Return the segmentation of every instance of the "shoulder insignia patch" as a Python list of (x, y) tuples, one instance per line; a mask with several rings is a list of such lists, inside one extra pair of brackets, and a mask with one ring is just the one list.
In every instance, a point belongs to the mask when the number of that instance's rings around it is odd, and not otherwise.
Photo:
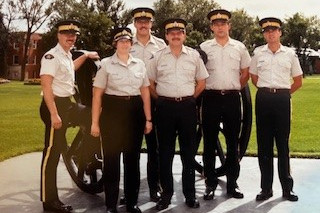
[(46, 56), (45, 54), (45, 59), (53, 59), (55, 57), (51, 54), (47, 54)]

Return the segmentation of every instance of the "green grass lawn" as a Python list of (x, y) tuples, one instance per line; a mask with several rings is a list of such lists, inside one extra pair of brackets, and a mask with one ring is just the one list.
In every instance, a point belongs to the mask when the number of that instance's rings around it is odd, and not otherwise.
[[(42, 150), (43, 146), (44, 127), (39, 115), (39, 107), (41, 100), (39, 85), (25, 85), (21, 82), (13, 82), (0, 85), (0, 162), (11, 157), (25, 153)], [(318, 76), (305, 78), (303, 88), (296, 92), (292, 97), (293, 112), (292, 113), (292, 128), (290, 144), (291, 155), (299, 157), (320, 157), (320, 99), (319, 95), (320, 89), (320, 79)], [(255, 125), (255, 118), (253, 118), (253, 125), (251, 137), (247, 151), (247, 155), (256, 155), (257, 151)], [(256, 91), (254, 87), (250, 85), (253, 103)], [(202, 153), (202, 146), (198, 149)]]

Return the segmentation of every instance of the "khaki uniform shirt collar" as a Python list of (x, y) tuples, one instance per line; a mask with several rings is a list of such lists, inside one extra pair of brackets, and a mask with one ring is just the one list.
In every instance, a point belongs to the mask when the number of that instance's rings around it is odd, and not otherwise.
[[(229, 37), (228, 36), (228, 41), (225, 46), (231, 45), (234, 46), (236, 44), (234, 40)], [(221, 46), (214, 37), (212, 44), (214, 46), (218, 45)]]
[[(112, 63), (117, 64), (125, 65), (123, 63), (118, 57), (116, 53), (114, 53), (111, 58)], [(136, 58), (132, 57), (131, 53), (130, 55), (129, 53), (129, 57), (127, 65), (131, 64), (132, 63), (137, 63), (137, 62)]]
[(64, 55), (69, 56), (67, 57), (72, 58), (72, 55), (70, 51), (66, 52), (59, 43), (56, 45), (56, 46), (59, 51)]
[[(280, 43), (280, 47), (276, 52), (276, 53), (281, 52), (285, 52), (286, 51), (285, 47), (281, 44)], [(265, 51), (271, 53), (273, 52), (268, 48), (268, 44), (266, 44), (263, 48), (262, 46), (262, 51)]]
[[(171, 50), (169, 45), (166, 47), (165, 48), (164, 53), (167, 54), (171, 53)], [(182, 49), (181, 53), (188, 54), (188, 51), (184, 45), (182, 45)]]
[[(150, 38), (146, 45), (146, 47), (149, 43), (153, 44), (156, 44), (156, 42), (152, 35), (150, 33)], [(137, 39), (137, 35), (135, 35), (132, 40), (134, 45), (135, 44), (137, 43), (141, 45), (142, 46), (143, 46), (139, 40)]]

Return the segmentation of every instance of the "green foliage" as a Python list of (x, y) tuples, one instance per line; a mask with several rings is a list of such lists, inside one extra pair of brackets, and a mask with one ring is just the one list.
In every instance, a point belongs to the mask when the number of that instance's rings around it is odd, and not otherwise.
[(162, 24), (166, 19), (171, 18), (180, 18), (185, 19), (188, 23), (187, 29), (187, 33), (188, 37), (186, 43), (187, 46), (195, 47), (207, 39), (211, 37), (211, 32), (209, 26), (209, 22), (207, 18), (207, 14), (208, 8), (219, 8), (218, 4), (211, 0), (196, 0), (192, 1), (186, 0), (180, 0), (176, 1), (172, 0), (160, 0), (154, 4), (155, 12), (155, 17), (154, 30), (156, 36), (164, 38), (164, 30)]
[(286, 19), (286, 21), (283, 25), (283, 37), (282, 39), (283, 43), (289, 45), (287, 46), (292, 46), (297, 48), (297, 51), (300, 51), (301, 48), (303, 48), (303, 40), (306, 39), (307, 35), (308, 23), (309, 21), (302, 15), (298, 13), (297, 13), (293, 15), (293, 17)]
[[(256, 31), (254, 30), (258, 29), (253, 27), (255, 23), (253, 18), (248, 15), (243, 8), (240, 10), (236, 10), (232, 12), (231, 25), (230, 37), (231, 37), (244, 43), (248, 49), (248, 50), (253, 51), (254, 47), (253, 44), (253, 40), (256, 39), (252, 36), (257, 36)], [(259, 30), (259, 34), (261, 34), (261, 30)]]
[(153, 25), (154, 34), (158, 37), (165, 38), (165, 36), (163, 24), (164, 21), (169, 18), (179, 17), (179, 11), (176, 10), (176, 5), (177, 5), (174, 0), (160, 0), (154, 3), (155, 17), (155, 21)]
[(57, 0), (54, 5), (54, 10), (55, 12), (51, 19), (50, 24), (53, 30), (50, 31), (43, 36), (43, 44), (47, 46), (45, 46), (45, 50), (49, 50), (50, 48), (54, 47), (57, 41), (56, 36), (57, 32), (54, 26), (58, 21), (68, 19), (74, 19), (80, 21), (81, 25), (81, 34), (78, 38), (76, 46), (79, 49), (93, 50), (98, 52), (101, 57), (105, 57), (111, 54), (113, 50), (111, 43), (110, 30), (112, 29), (113, 23), (106, 13), (100, 13), (95, 9), (94, 5), (88, 5), (83, 2), (78, 2), (75, 0)]

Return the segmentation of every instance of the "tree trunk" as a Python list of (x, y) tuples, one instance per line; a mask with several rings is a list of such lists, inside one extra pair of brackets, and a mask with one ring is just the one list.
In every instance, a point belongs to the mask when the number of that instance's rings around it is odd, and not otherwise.
[(21, 76), (20, 80), (23, 81), (27, 79), (28, 75), (28, 73), (26, 71), (26, 65), (28, 57), (28, 53), (30, 41), (31, 35), (31, 29), (27, 31), (26, 38), (24, 45), (24, 49), (23, 54), (21, 65)]

